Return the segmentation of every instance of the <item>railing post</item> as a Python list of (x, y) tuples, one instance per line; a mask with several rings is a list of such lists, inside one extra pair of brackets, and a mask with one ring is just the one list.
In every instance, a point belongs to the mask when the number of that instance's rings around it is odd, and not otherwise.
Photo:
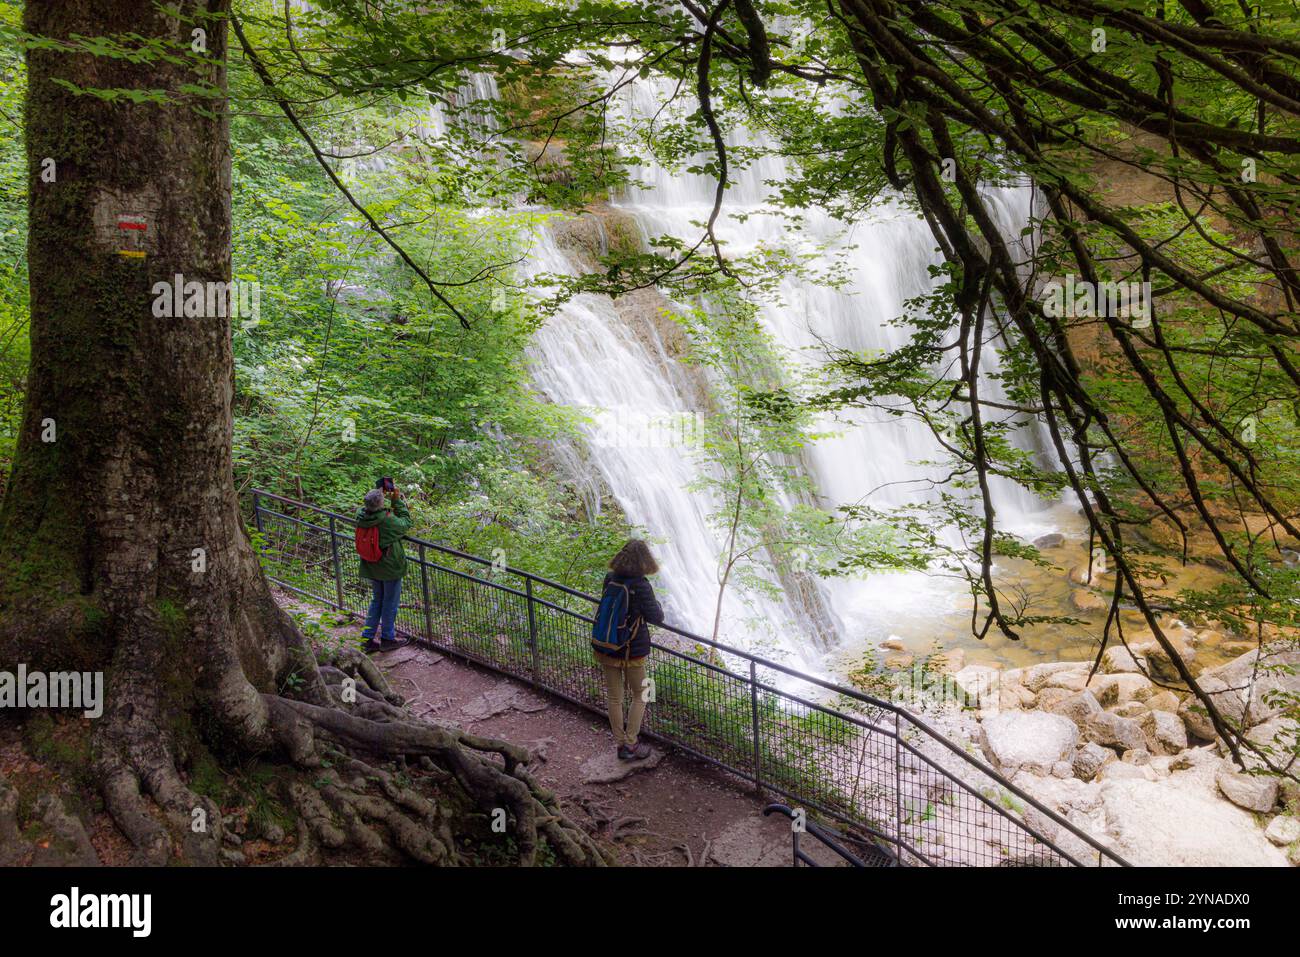
[(421, 573), (424, 632), (425, 639), (428, 643), (433, 644), (431, 609), (431, 600), (425, 544), (421, 541), (418, 545), (418, 557)]
[(540, 681), (540, 655), (538, 643), (538, 633), (533, 591), (533, 584), (531, 576), (525, 576), (525, 588), (528, 620), (531, 667), (534, 680)]
[(901, 778), (901, 733), (899, 712), (894, 711), (895, 733), (894, 737), (895, 745), (895, 770), (896, 814), (895, 836), (896, 848), (896, 859), (901, 866), (903, 862), (902, 832), (903, 828), (903, 808)]
[(337, 606), (340, 611), (345, 611), (341, 565), (336, 532), (336, 519), (330, 515), (328, 523), (332, 558), (334, 569), (336, 592)]
[(756, 672), (756, 662), (751, 658), (749, 664), (749, 676), (751, 691), (751, 729), (753, 748), (754, 780), (756, 790), (762, 792), (762, 776), (758, 695)]
[(255, 490), (252, 495), (253, 514), (256, 528), (259, 533), (264, 533), (261, 511), (260, 496)]

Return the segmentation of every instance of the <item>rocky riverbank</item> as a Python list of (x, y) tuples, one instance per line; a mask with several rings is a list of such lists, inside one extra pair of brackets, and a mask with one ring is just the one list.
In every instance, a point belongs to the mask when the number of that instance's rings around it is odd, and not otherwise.
[[(1007, 670), (980, 664), (945, 669), (975, 711), (969, 739), (1014, 784), (1135, 864), (1185, 866), (1300, 866), (1300, 785), (1272, 774), (1256, 773), (1263, 762), (1248, 753), (1244, 772), (1232, 761), (1225, 745), (1217, 739), (1202, 707), (1189, 694), (1163, 686), (1169, 662), (1157, 644), (1141, 643), (1108, 649), (1096, 674), (1090, 675), (1091, 663), (1060, 661)], [(1199, 682), (1227, 718), (1240, 724), (1251, 741), (1270, 750), (1271, 760), (1297, 774), (1296, 721), (1284, 714), (1287, 694), (1300, 695), (1300, 651), (1294, 643), (1276, 641), (1201, 672)], [(1025, 817), (1034, 827), (1083, 859), (1095, 859), (1095, 851), (1031, 807)], [(1195, 635), (1180, 636), (1194, 655)]]

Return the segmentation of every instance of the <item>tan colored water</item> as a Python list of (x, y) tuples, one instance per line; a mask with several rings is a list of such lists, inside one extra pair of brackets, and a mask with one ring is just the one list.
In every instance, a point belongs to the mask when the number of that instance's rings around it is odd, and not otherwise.
[[(1104, 603), (1100, 610), (1081, 613), (1071, 603), (1071, 593), (1088, 590), (1070, 582), (1070, 571), (1089, 562), (1086, 539), (1073, 537), (1082, 531), (1076, 528), (1064, 544), (1041, 552), (1054, 566), (1046, 569), (1023, 560), (1004, 560), (999, 563), (996, 580), (1002, 593), (1017, 603), (1028, 603), (1023, 613), (1038, 616), (1067, 616), (1081, 620), (1080, 624), (1046, 623), (1019, 628), (1019, 641), (1008, 638), (994, 626), (982, 641), (972, 635), (971, 598), (937, 597), (941, 586), (936, 583), (936, 601), (931, 616), (896, 621), (890, 638), (902, 645), (902, 650), (881, 648), (879, 641), (847, 648), (832, 664), (833, 671), (842, 677), (861, 668), (869, 654), (888, 668), (907, 667), (908, 659), (961, 648), (966, 663), (1016, 668), (1052, 661), (1093, 659), (1097, 654), (1114, 581), (1113, 572), (1097, 577), (1093, 591)], [(1187, 588), (1210, 589), (1225, 579), (1225, 574), (1200, 563), (1181, 566), (1172, 560), (1160, 560), (1167, 585), (1149, 592), (1153, 602)], [(1240, 653), (1240, 649), (1224, 651), (1223, 644), (1239, 639), (1211, 634), (1196, 646), (1196, 670), (1219, 664)], [(1142, 615), (1129, 604), (1120, 614), (1124, 632), (1129, 639), (1148, 629)], [(1193, 630), (1203, 630), (1206, 624), (1188, 623)], [(1161, 626), (1173, 623), (1164, 615)], [(1118, 641), (1112, 628), (1111, 643)]]

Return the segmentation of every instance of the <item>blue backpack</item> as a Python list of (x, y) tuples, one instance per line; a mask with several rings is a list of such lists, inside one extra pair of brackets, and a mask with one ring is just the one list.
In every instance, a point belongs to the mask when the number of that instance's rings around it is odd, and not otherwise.
[(592, 644), (597, 650), (610, 654), (622, 654), (626, 656), (630, 651), (630, 643), (640, 624), (639, 618), (629, 623), (628, 614), (630, 595), (627, 585), (612, 579), (605, 586), (597, 611), (592, 631)]

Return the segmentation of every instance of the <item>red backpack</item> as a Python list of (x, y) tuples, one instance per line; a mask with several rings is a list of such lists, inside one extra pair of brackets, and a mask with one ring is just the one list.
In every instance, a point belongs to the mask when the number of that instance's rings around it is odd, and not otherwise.
[(380, 534), (378, 526), (355, 527), (355, 545), (357, 553), (364, 562), (378, 562), (383, 558), (384, 552), (380, 545)]

